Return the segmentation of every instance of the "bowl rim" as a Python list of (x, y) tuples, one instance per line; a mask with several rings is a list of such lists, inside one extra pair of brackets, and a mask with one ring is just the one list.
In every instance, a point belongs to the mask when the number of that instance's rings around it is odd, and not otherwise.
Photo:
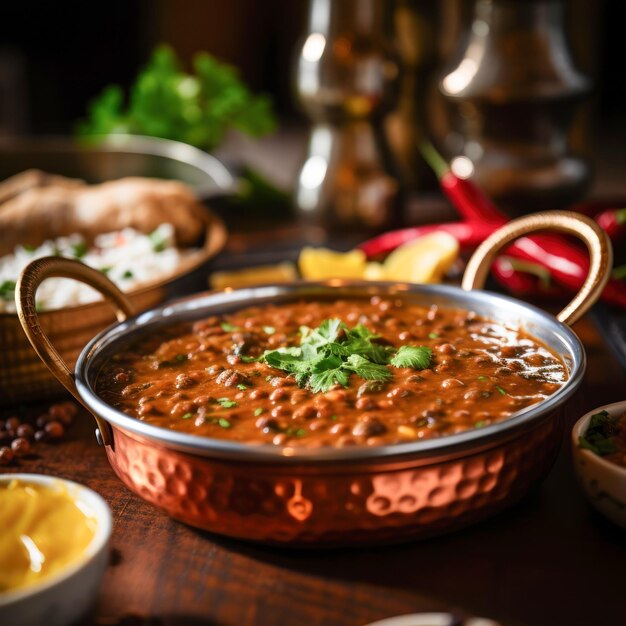
[(51, 475), (19, 472), (0, 475), (0, 484), (9, 483), (14, 480), (43, 486), (47, 488), (53, 488), (58, 485), (62, 485), (67, 488), (69, 494), (77, 501), (83, 501), (90, 508), (97, 520), (96, 530), (92, 539), (79, 557), (65, 567), (35, 583), (7, 591), (0, 591), (0, 610), (4, 609), (17, 602), (45, 591), (65, 581), (90, 564), (108, 545), (112, 532), (113, 525), (112, 514), (109, 506), (102, 496), (92, 489), (74, 481)]
[[(465, 291), (459, 287), (447, 285), (431, 285), (333, 279), (329, 281), (303, 281), (213, 292), (204, 292), (176, 300), (111, 326), (92, 339), (79, 355), (75, 369), (75, 380), (79, 395), (90, 410), (114, 426), (174, 450), (229, 460), (298, 464), (380, 460), (384, 458), (405, 456), (431, 458), (436, 454), (457, 455), (467, 448), (490, 445), (512, 436), (514, 431), (532, 429), (540, 418), (561, 406), (576, 390), (583, 380), (587, 358), (580, 340), (572, 330), (541, 309), (507, 296), (481, 290)], [(139, 330), (170, 323), (173, 318), (192, 318), (211, 314), (211, 309), (228, 308), (232, 310), (266, 302), (275, 302), (280, 295), (285, 299), (337, 293), (347, 297), (346, 291), (365, 295), (385, 294), (389, 296), (424, 294), (449, 300), (449, 308), (471, 308), (473, 301), (517, 309), (526, 324), (535, 322), (547, 327), (569, 352), (560, 352), (561, 358), (570, 357), (569, 378), (561, 388), (541, 402), (521, 410), (505, 420), (485, 427), (432, 439), (373, 447), (359, 446), (342, 448), (326, 447), (315, 448), (280, 446), (267, 444), (255, 445), (188, 434), (148, 424), (117, 410), (99, 398), (90, 381), (90, 365), (98, 354), (109, 345)]]
[(616, 474), (622, 479), (626, 479), (626, 467), (623, 467), (596, 454), (589, 449), (583, 448), (579, 445), (579, 438), (587, 429), (592, 416), (604, 410), (605, 410), (611, 415), (622, 413), (626, 413), (626, 400), (598, 407), (590, 411), (577, 420), (572, 429), (572, 445), (578, 454), (581, 454), (585, 459), (602, 467)]

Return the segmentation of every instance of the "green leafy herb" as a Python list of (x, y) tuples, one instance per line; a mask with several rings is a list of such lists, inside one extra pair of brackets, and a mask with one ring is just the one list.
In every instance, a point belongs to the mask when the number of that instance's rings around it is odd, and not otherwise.
[(188, 356), (184, 354), (178, 354), (175, 356), (175, 360), (178, 362), (184, 362), (188, 360)]
[(88, 245), (83, 241), (79, 242), (71, 246), (72, 254), (75, 258), (79, 259), (85, 256), (88, 250)]
[(352, 373), (370, 381), (386, 382), (393, 376), (389, 366), (423, 369), (429, 366), (432, 355), (431, 349), (423, 346), (402, 346), (397, 352), (394, 348), (375, 342), (380, 337), (361, 324), (351, 329), (339, 319), (326, 319), (316, 328), (300, 327), (300, 345), (267, 351), (256, 359), (293, 376), (300, 387), (308, 386), (313, 392), (325, 392), (335, 385), (347, 386)]
[(232, 424), (231, 423), (228, 419), (224, 418), (219, 418), (218, 421), (219, 426), (223, 428), (231, 428)]
[(588, 449), (600, 456), (605, 456), (616, 451), (617, 447), (612, 438), (619, 432), (619, 416), (612, 416), (604, 410), (596, 414), (592, 415), (589, 425), (584, 434), (579, 437), (579, 447)]
[(148, 235), (148, 236), (152, 244), (153, 252), (162, 252), (167, 246), (167, 239), (158, 228)]
[(613, 279), (618, 280), (626, 279), (626, 264), (614, 268), (611, 275)]
[(276, 329), (274, 327), (270, 326), (263, 326), (263, 330), (266, 334), (271, 335), (275, 333), (276, 331)]
[(130, 279), (134, 277), (134, 275), (132, 271), (130, 270), (126, 270), (122, 275), (122, 277), (126, 279)]
[(182, 417), (182, 419), (189, 419), (193, 417), (193, 414), (190, 412), (186, 412)]
[(477, 377), (477, 380), (482, 381), (488, 380), (488, 377), (483, 375)]
[(475, 422), (474, 427), (477, 428), (481, 428), (485, 426), (486, 424), (486, 422), (482, 420)]
[(22, 246), (21, 246), (25, 251), (33, 253), (37, 248), (37, 246), (29, 244), (22, 244)]
[(261, 407), (257, 407), (254, 412), (254, 415), (258, 417), (259, 416), (264, 412), (264, 409)]
[(439, 334), (434, 332), (430, 332), (428, 335), (428, 338), (432, 339), (436, 339), (439, 338)]
[(217, 401), (223, 408), (232, 408), (238, 406), (237, 402), (230, 399), (226, 397), (221, 397), (223, 398), (218, 398)]
[(237, 387), (240, 391), (244, 391), (248, 389), (247, 385), (241, 383), (237, 385)]
[(498, 385), (495, 386), (495, 387), (498, 392), (502, 395), (507, 395), (507, 394), (506, 390), (502, 387)]
[(338, 416), (336, 415), (332, 415), (330, 418), (331, 420), (336, 421), (338, 420)]
[(418, 347), (414, 346), (402, 346), (391, 360), (390, 364), (396, 367), (409, 367), (420, 370), (428, 368), (432, 357), (432, 351), (430, 348), (423, 346)]
[(235, 69), (218, 61), (206, 53), (198, 53), (193, 60), (194, 74), (183, 72), (175, 54), (169, 46), (160, 45), (155, 50), (146, 68), (139, 73), (126, 103), (122, 89), (115, 85), (107, 87), (90, 105), (87, 119), (78, 125), (78, 133), (82, 135), (102, 135), (125, 133), (154, 136), (181, 141), (209, 151), (217, 147), (228, 130), (233, 128), (253, 136), (260, 136), (273, 131), (276, 125), (269, 98), (262, 96), (254, 96), (240, 80)]
[(12, 301), (15, 296), (16, 282), (11, 280), (4, 280), (0, 285), (0, 299), (7, 301)]
[(108, 275), (109, 273), (113, 268), (113, 266), (105, 266), (101, 268), (100, 269), (100, 270), (103, 274)]
[(221, 329), (225, 332), (235, 332), (240, 330), (241, 329), (237, 326), (226, 322), (224, 322), (220, 324)]

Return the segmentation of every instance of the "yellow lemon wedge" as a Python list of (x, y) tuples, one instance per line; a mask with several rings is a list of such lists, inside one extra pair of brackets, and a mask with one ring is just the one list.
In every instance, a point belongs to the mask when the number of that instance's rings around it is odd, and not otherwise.
[(254, 267), (231, 271), (222, 271), (213, 273), (210, 278), (210, 284), (213, 289), (237, 288), (264, 284), (290, 282), (298, 279), (297, 273), (293, 264), (289, 262), (285, 262), (279, 264)]
[(447, 271), (451, 268), (459, 253), (459, 245), (456, 238), (446, 232), (433, 232), (414, 241), (404, 244), (391, 253), (383, 263), (383, 273), (386, 280), (403, 281), (417, 283), (435, 283), (440, 282)]
[(363, 279), (367, 256), (360, 250), (354, 250), (345, 253), (337, 252), (324, 248), (318, 248), (304, 247), (300, 254), (298, 263), (302, 278), (310, 280), (321, 280), (334, 278), (353, 279)]

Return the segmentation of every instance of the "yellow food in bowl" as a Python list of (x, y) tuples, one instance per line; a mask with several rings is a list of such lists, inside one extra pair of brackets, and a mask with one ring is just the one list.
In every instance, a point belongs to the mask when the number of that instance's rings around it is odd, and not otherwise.
[(65, 487), (60, 484), (57, 488), (15, 480), (5, 484), (0, 484), (0, 571), (0, 592), (33, 584), (62, 570), (78, 560), (92, 540), (97, 529), (97, 521), (92, 512), (75, 500)]

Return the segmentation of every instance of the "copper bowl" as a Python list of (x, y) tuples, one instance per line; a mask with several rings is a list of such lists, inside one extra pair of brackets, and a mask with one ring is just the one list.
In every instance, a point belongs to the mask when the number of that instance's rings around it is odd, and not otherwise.
[[(585, 368), (585, 353), (579, 340), (567, 325), (585, 312), (597, 298), (607, 280), (612, 258), (609, 240), (592, 220), (565, 212), (553, 212), (516, 219), (482, 244), (470, 261), (461, 288), (447, 286), (352, 282), (334, 279), (325, 283), (301, 283), (195, 295), (128, 319), (132, 310), (126, 298), (102, 275), (70, 261), (54, 259), (36, 261), (26, 269), (18, 285), (21, 321), (36, 350), (65, 386), (93, 413), (98, 424), (98, 436), (116, 473), (132, 491), (179, 520), (216, 533), (260, 542), (293, 545), (346, 544), (399, 541), (453, 530), (486, 517), (520, 498), (550, 470), (562, 440), (562, 406), (581, 384)], [(376, 447), (310, 449), (245, 444), (190, 435), (160, 428), (127, 416), (103, 402), (94, 391), (95, 378), (103, 362), (141, 334), (150, 333), (173, 322), (234, 310), (243, 306), (300, 299), (326, 299), (369, 296), (376, 294), (392, 295), (414, 302), (469, 309), (500, 321), (524, 327), (560, 355), (569, 370), (568, 383), (547, 399), (489, 427), (424, 441)], [(581, 291), (556, 319), (539, 309), (506, 296), (471, 289), (482, 284), (496, 250), (521, 235), (548, 227), (578, 235), (588, 244), (591, 255), (590, 274)], [(95, 337), (81, 353), (73, 375), (41, 331), (34, 307), (34, 294), (40, 281), (49, 274), (76, 277), (101, 290), (114, 305), (120, 322)]]

